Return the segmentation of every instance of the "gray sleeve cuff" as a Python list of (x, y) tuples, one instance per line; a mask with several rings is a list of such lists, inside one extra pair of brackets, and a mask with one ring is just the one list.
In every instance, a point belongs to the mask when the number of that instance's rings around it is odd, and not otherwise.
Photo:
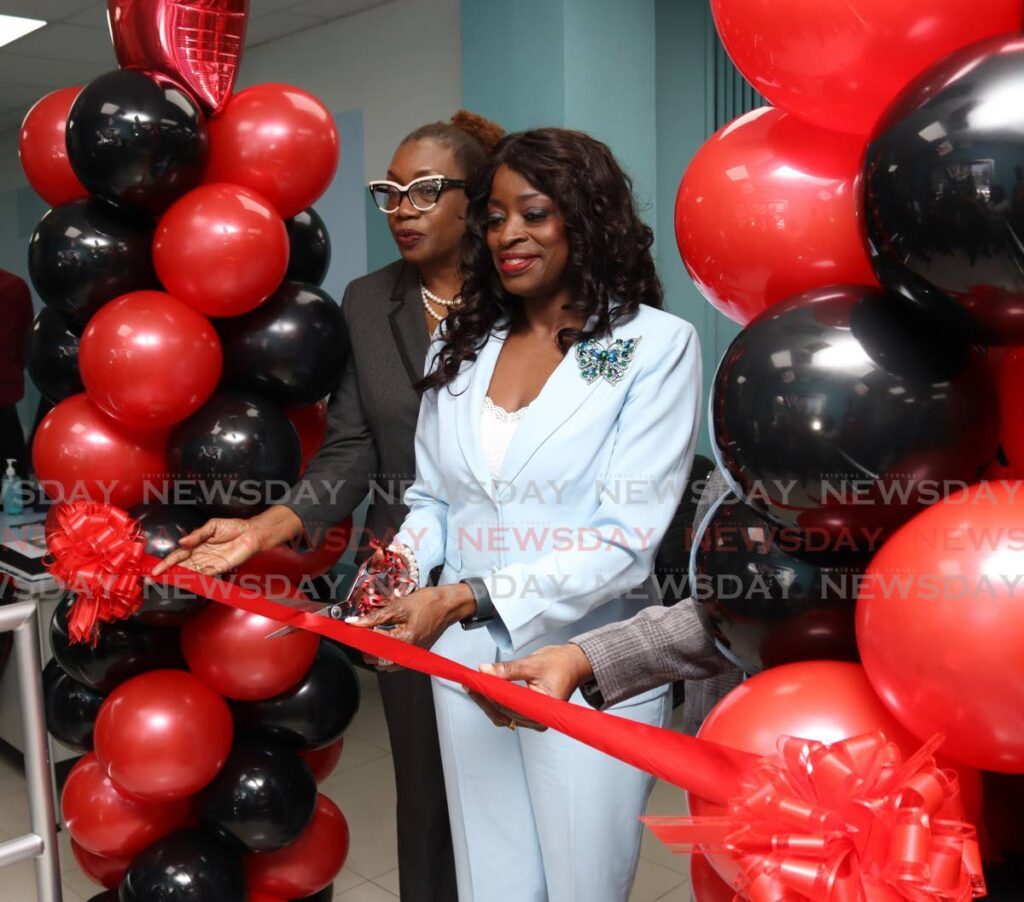
[(712, 638), (704, 630), (692, 600), (685, 599), (672, 608), (654, 607), (646, 608), (628, 621), (614, 623), (575, 637), (571, 641), (583, 650), (591, 664), (596, 685), (608, 707), (655, 687), (681, 679), (701, 680), (734, 668), (719, 652)]
[(495, 618), (497, 613), (486, 584), (483, 579), (476, 577), (468, 577), (459, 581), (468, 586), (473, 594), (477, 606), (476, 613), (460, 622), (464, 629), (473, 629), (484, 625)]

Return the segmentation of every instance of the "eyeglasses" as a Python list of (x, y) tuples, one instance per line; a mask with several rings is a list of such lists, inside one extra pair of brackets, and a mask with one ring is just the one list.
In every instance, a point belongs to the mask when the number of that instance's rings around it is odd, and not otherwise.
[(441, 176), (425, 176), (416, 179), (404, 186), (388, 180), (377, 180), (369, 182), (368, 189), (378, 209), (385, 213), (394, 213), (399, 209), (403, 197), (407, 197), (414, 208), (422, 212), (428, 211), (437, 205), (444, 190), (448, 187), (462, 188), (465, 184), (465, 180), (451, 179)]

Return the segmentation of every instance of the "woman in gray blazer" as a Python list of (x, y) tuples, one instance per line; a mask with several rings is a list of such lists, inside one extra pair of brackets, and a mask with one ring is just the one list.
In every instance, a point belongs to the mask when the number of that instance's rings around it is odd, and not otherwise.
[[(364, 533), (389, 541), (408, 513), (401, 496), (415, 476), (414, 439), (421, 396), (412, 386), (421, 379), (432, 334), (454, 304), (461, 285), (458, 262), (467, 204), (463, 183), (481, 165), (502, 134), (500, 127), (462, 110), (447, 123), (433, 123), (414, 130), (396, 150), (385, 179), (369, 183), (377, 207), (385, 214), (402, 259), (349, 284), (341, 304), (351, 346), (342, 383), (329, 402), (326, 441), (285, 504), (274, 506), (250, 519), (213, 519), (180, 541), (181, 548), (166, 558), (157, 573), (176, 563), (204, 573), (218, 574), (238, 566), (254, 554), (303, 535), (311, 545), (317, 544), (331, 527), (351, 514), (371, 494)], [(429, 676), (407, 670), (377, 673), (387, 721), (396, 777), (400, 891), (403, 902), (454, 902), (457, 897), (449, 821)], [(363, 560), (371, 550), (361, 541), (356, 560)]]

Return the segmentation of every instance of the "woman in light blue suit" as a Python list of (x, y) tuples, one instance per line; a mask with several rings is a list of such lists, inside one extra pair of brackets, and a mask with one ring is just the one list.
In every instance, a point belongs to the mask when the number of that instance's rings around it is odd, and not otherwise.
[[(416, 439), (416, 480), (404, 497), (410, 510), (393, 547), (404, 554), (420, 589), (357, 623), (394, 629), (393, 634), (470, 666), (506, 660), (630, 616), (658, 601), (651, 577), (654, 555), (682, 495), (697, 443), (701, 367), (698, 340), (691, 325), (661, 310), (661, 291), (650, 254), (652, 235), (636, 214), (629, 181), (604, 145), (578, 132), (548, 129), (508, 136), (470, 186), (462, 302), (428, 359)], [(515, 720), (483, 703), (493, 721), (511, 729), (495, 729), (460, 686), (435, 680), (434, 687), (461, 902), (618, 902), (629, 897), (639, 854), (642, 815), (653, 781), (646, 775), (554, 732), (517, 731)], [(671, 696), (663, 686), (610, 709), (620, 716), (656, 725), (668, 724)], [(429, 572), (443, 564), (438, 587), (428, 588)]]

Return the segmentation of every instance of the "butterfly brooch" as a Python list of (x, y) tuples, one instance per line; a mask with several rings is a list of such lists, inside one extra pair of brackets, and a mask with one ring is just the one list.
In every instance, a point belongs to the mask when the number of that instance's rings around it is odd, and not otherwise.
[(613, 385), (617, 384), (622, 378), (633, 356), (641, 337), (625, 339), (617, 339), (605, 348), (594, 339), (585, 340), (576, 344), (576, 356), (582, 377), (589, 384), (602, 377)]

